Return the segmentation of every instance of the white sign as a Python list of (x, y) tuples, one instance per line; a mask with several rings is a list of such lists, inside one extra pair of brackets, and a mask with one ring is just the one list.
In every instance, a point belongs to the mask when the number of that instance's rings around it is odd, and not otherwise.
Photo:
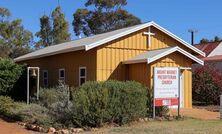
[(175, 98), (179, 97), (178, 93), (179, 89), (179, 68), (169, 68), (165, 67), (167, 68), (154, 68), (154, 99), (160, 99)]

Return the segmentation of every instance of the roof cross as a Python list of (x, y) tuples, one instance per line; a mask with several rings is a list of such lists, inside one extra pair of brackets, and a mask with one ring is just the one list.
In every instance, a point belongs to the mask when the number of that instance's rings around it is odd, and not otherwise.
[(151, 29), (152, 28), (148, 27), (148, 32), (144, 32), (144, 35), (148, 35), (148, 47), (152, 46), (151, 45), (151, 36), (155, 35), (155, 33), (151, 33)]

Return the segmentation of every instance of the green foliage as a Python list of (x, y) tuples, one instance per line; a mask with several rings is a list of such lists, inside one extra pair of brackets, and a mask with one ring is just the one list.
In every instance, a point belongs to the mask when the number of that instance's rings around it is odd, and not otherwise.
[(11, 16), (11, 15), (10, 11), (6, 8), (1, 7), (0, 10), (0, 18), (1, 16), (0, 20), (3, 21), (4, 21), (5, 17), (7, 17)]
[(213, 104), (219, 104), (219, 97), (222, 92), (222, 77), (221, 73), (217, 70), (214, 69), (214, 65), (212, 64), (206, 64), (205, 66), (196, 68), (194, 71), (193, 76), (193, 83), (192, 81), (193, 89), (193, 100), (196, 101), (203, 103), (206, 105)]
[(35, 47), (38, 48), (46, 47), (52, 45), (53, 41), (52, 34), (52, 29), (50, 19), (48, 16), (45, 15), (41, 17), (40, 20), (40, 31), (36, 33), (37, 34), (35, 35), (41, 39), (37, 42)]
[(222, 40), (219, 36), (215, 36), (214, 39), (215, 43), (216, 42), (222, 41)]
[(53, 12), (52, 12), (53, 28), (53, 43), (56, 44), (62, 43), (70, 40), (70, 33), (68, 32), (69, 30), (69, 25), (67, 21), (65, 20), (65, 16), (63, 12), (62, 14), (61, 8), (59, 5), (58, 8), (57, 6)]
[(201, 45), (203, 43), (209, 43), (210, 41), (208, 39), (204, 38), (203, 37), (200, 41)]
[(23, 65), (19, 65), (14, 62), (13, 60), (8, 59), (4, 59), (0, 58), (0, 95), (10, 95), (11, 92), (15, 84), (22, 74), (24, 67)]
[(58, 86), (54, 88), (44, 89), (45, 88), (41, 89), (40, 88), (39, 101), (43, 106), (44, 106), (48, 108), (50, 108), (53, 104), (58, 102), (59, 100), (61, 103), (65, 103), (70, 100), (69, 99), (68, 87), (62, 87)]
[(86, 7), (90, 6), (94, 8), (89, 8), (93, 10), (86, 9), (88, 8), (81, 9), (77, 9), (75, 13), (73, 15), (74, 19), (72, 24), (74, 28), (74, 32), (75, 32), (77, 36), (83, 34), (86, 36), (95, 35), (93, 34), (98, 34), (111, 31), (122, 28), (134, 25), (141, 23), (140, 19), (133, 15), (127, 12), (126, 10), (122, 9), (122, 6), (126, 6), (127, 2), (126, 0), (87, 0), (85, 4)]
[(28, 105), (24, 103), (20, 102), (14, 102), (10, 97), (4, 96), (0, 96), (0, 115), (9, 119), (14, 120), (21, 121), (33, 124), (36, 124), (44, 126), (51, 126), (54, 122), (53, 118), (49, 114), (48, 109), (42, 106), (35, 104), (30, 104)]
[(105, 82), (88, 82), (83, 85), (72, 93), (73, 112), (72, 119), (74, 125), (79, 126), (100, 126), (104, 123), (108, 122), (113, 123), (117, 123), (121, 125), (145, 116), (147, 111), (147, 105), (146, 107), (147, 99), (147, 89), (140, 84), (135, 82), (126, 81), (128, 82), (110, 81)]
[(219, 36), (215, 36), (214, 39), (208, 40), (210, 39), (204, 38), (203, 37), (200, 41), (200, 43), (206, 43), (213, 42), (217, 42), (222, 41), (222, 40)]
[[(62, 43), (70, 40), (70, 36), (71, 36), (69, 32), (69, 23), (65, 20), (65, 16), (63, 12), (62, 11), (60, 5), (53, 10), (53, 11), (50, 17), (43, 15), (40, 19), (40, 31), (36, 33), (36, 36), (41, 39), (36, 43), (35, 47), (37, 48), (37, 49), (45, 47), (56, 44)], [(52, 23), (51, 21), (52, 19)]]
[(125, 6), (127, 4), (127, 0), (87, 0), (87, 3), (86, 1), (85, 6), (90, 6), (92, 5), (100, 9), (104, 8), (106, 9), (110, 9), (111, 7), (111, 9), (116, 6), (117, 7)]
[(11, 118), (14, 114), (13, 113), (15, 109), (19, 107), (19, 105), (16, 105), (18, 104), (14, 102), (10, 97), (4, 96), (0, 96), (0, 115), (2, 115), (9, 118), (10, 116)]
[(70, 99), (69, 94), (69, 89), (68, 87), (64, 85), (61, 85), (54, 88), (46, 89), (40, 89), (40, 97), (38, 103), (39, 104), (47, 108), (49, 113), (51, 117), (52, 116), (55, 122), (53, 125), (55, 127), (59, 127), (59, 128), (72, 125), (71, 120), (71, 116), (69, 116), (72, 112), (70, 108), (72, 105), (70, 101), (68, 100)]
[(33, 38), (32, 33), (29, 31), (24, 29), (24, 28), (21, 23), (22, 21), (21, 19), (17, 19), (12, 21), (10, 21), (6, 18), (10, 17), (10, 12), (8, 9), (4, 8), (0, 8), (0, 17), (1, 15), (0, 22), (0, 56), (3, 57), (7, 57), (14, 58), (19, 56), (28, 52), (30, 52), (30, 45), (32, 44)]
[(101, 125), (101, 123), (105, 122), (107, 114), (106, 111), (108, 111), (108, 89), (102, 88), (101, 84), (100, 84), (96, 82), (88, 82), (81, 87), (75, 91), (74, 91), (72, 95), (73, 101), (73, 120), (74, 124), (78, 126), (90, 126)]
[(49, 115), (49, 113), (48, 109), (42, 106), (35, 104), (29, 104), (29, 105), (22, 103), (20, 103), (20, 108), (15, 110), (14, 113), (13, 111), (15, 117), (13, 117), (18, 119), (16, 120), (18, 120), (29, 123), (34, 124), (40, 125), (42, 126), (46, 126), (44, 127), (48, 126), (48, 127), (52, 125), (54, 122), (53, 118)]

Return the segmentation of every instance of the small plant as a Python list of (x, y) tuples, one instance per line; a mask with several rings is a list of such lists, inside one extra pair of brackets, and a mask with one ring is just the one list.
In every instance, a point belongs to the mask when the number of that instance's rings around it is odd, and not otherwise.
[(45, 107), (49, 108), (55, 103), (59, 102), (63, 103), (67, 103), (68, 102), (70, 97), (69, 96), (69, 90), (68, 86), (58, 86), (54, 88), (45, 89), (47, 88), (40, 89), (39, 99), (38, 103), (39, 103)]
[(17, 117), (17, 121), (18, 120), (32, 124), (35, 124), (43, 126), (50, 126), (54, 123), (54, 119), (49, 114), (49, 113), (48, 109), (44, 107), (37, 104), (29, 104), (29, 105), (22, 103), (20, 103), (21, 107), (13, 112), (15, 116), (16, 119)]
[(48, 109), (48, 113), (54, 118), (55, 122), (56, 123), (52, 125), (56, 127), (61, 127), (68, 126), (72, 125), (71, 120), (71, 116), (68, 116), (73, 112), (71, 111), (72, 103), (70, 102), (70, 98), (69, 87), (60, 83), (60, 85), (54, 88), (44, 89), (40, 89), (40, 96), (38, 101), (36, 101), (38, 104), (43, 106)]
[(0, 114), (4, 116), (5, 117), (9, 118), (15, 115), (13, 114), (15, 113), (13, 113), (15, 109), (19, 108), (19, 105), (13, 101), (10, 97), (4, 96), (0, 96)]

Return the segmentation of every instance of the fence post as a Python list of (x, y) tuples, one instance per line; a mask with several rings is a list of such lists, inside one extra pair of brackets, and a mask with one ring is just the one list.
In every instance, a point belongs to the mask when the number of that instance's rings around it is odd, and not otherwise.
[(220, 95), (220, 118), (222, 121), (222, 95)]

